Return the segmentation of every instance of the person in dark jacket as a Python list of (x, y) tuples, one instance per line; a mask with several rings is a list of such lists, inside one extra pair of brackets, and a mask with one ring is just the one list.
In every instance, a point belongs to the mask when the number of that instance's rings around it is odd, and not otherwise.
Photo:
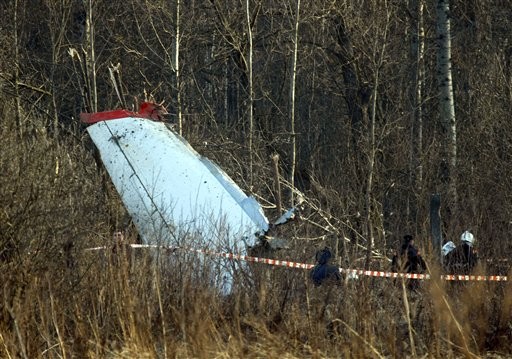
[(426, 269), (426, 265), (419, 251), (416, 247), (414, 243), (414, 238), (410, 235), (405, 235), (399, 252), (395, 252), (395, 253), (392, 259), (392, 270), (398, 272), (402, 271), (408, 273), (420, 273)]
[[(403, 241), (399, 252), (396, 251), (392, 259), (391, 270), (394, 272), (399, 272), (414, 273), (418, 274), (423, 273), (426, 269), (426, 264), (419, 251), (415, 245), (413, 236), (408, 234), (403, 237)], [(419, 285), (419, 281), (416, 279), (410, 279), (408, 283), (409, 290), (410, 289), (416, 290)]]
[(341, 276), (339, 268), (336, 266), (329, 263), (332, 258), (332, 254), (329, 248), (325, 247), (325, 248), (321, 250), (316, 253), (316, 259), (317, 263), (311, 271), (310, 276), (313, 282), (317, 287), (324, 283), (329, 282), (339, 284), (341, 284)]
[(470, 274), (478, 263), (478, 257), (477, 252), (474, 247), (474, 243), (475, 239), (473, 234), (469, 231), (464, 231), (460, 237), (461, 243), (456, 246), (451, 241), (446, 243), (443, 247), (443, 262), (445, 270), (448, 274), (456, 274), (465, 275)]

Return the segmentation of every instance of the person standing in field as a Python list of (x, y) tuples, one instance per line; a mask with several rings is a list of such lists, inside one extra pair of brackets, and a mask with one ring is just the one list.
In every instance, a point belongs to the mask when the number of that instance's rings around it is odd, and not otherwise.
[(392, 259), (391, 269), (395, 272), (417, 273), (421, 273), (426, 269), (426, 265), (422, 257), (420, 252), (415, 245), (413, 235), (404, 235), (403, 240), (400, 250), (395, 252)]
[(332, 254), (329, 248), (325, 247), (324, 249), (320, 250), (316, 253), (316, 259), (317, 263), (311, 271), (310, 276), (315, 286), (319, 286), (324, 283), (329, 283), (341, 284), (341, 276), (339, 268), (337, 266), (330, 264), (332, 258)]
[[(391, 270), (394, 272), (404, 272), (410, 274), (422, 274), (426, 269), (426, 264), (422, 257), (420, 252), (415, 245), (413, 236), (408, 234), (403, 237), (403, 241), (399, 251), (395, 252), (392, 259)], [(408, 283), (408, 287), (413, 290), (417, 289), (419, 285), (419, 281), (416, 279), (410, 279)]]
[(474, 246), (475, 238), (473, 234), (469, 230), (465, 230), (460, 237), (461, 243), (456, 246), (453, 242), (449, 241), (443, 247), (443, 264), (445, 271), (449, 274), (455, 274), (466, 275), (472, 273), (478, 262), (478, 254)]

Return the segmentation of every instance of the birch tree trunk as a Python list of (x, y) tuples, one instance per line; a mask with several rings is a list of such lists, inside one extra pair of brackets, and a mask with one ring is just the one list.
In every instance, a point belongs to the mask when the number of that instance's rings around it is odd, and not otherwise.
[(291, 70), (290, 93), (290, 118), (291, 140), (291, 168), (289, 181), (291, 185), (290, 198), (290, 206), (294, 206), (294, 190), (295, 185), (294, 182), (296, 166), (296, 160), (297, 156), (296, 152), (295, 113), (295, 101), (296, 81), (298, 49), (298, 36), (300, 13), (300, 0), (297, 0), (295, 11), (294, 34), (293, 44), (294, 45)]
[(177, 110), (178, 124), (179, 134), (182, 135), (183, 124), (182, 115), (181, 90), (181, 82), (179, 62), (180, 42), (180, 25), (180, 12), (181, 0), (176, 0), (176, 26), (175, 37), (174, 66), (176, 79), (177, 99)]
[[(380, 80), (380, 70), (383, 65), (386, 49), (386, 43), (391, 13), (387, 12), (387, 17), (384, 29), (381, 37), (376, 37), (374, 47), (374, 75), (373, 88), (371, 100), (368, 137), (368, 170), (366, 187), (365, 192), (366, 222), (367, 247), (366, 258), (366, 268), (370, 268), (372, 250), (375, 246), (375, 242), (372, 217), (374, 196), (373, 193), (373, 186), (375, 170), (375, 163), (376, 153), (378, 149), (376, 143), (375, 133), (378, 89)], [(381, 47), (379, 50), (379, 43)]]
[(415, 120), (417, 129), (416, 146), (417, 149), (415, 162), (417, 171), (416, 182), (416, 187), (421, 188), (423, 180), (423, 168), (421, 159), (423, 152), (423, 111), (422, 107), (423, 101), (423, 88), (425, 77), (424, 57), (425, 49), (425, 34), (423, 13), (424, 7), (423, 0), (418, 0), (418, 16), (417, 39), (417, 55), (416, 86), (415, 109), (416, 118)]
[(93, 11), (93, 5), (92, 7), (93, 0), (87, 0), (86, 32), (86, 45), (85, 43), (86, 59), (87, 77), (86, 81), (88, 89), (90, 102), (89, 104), (91, 112), (97, 112), (97, 98), (96, 71), (96, 62), (95, 55), (94, 40), (95, 34), (94, 34)]
[(248, 93), (249, 97), (248, 112), (249, 127), (248, 140), (249, 164), (249, 184), (252, 191), (253, 183), (253, 127), (254, 129), (253, 109), (253, 48), (251, 20), (250, 11), (249, 0), (246, 0), (246, 17), (247, 25), (248, 47), (247, 63), (248, 81)]
[(423, 99), (423, 87), (425, 75), (424, 64), (424, 53), (425, 43), (423, 11), (424, 11), (424, 5), (423, 0), (412, 0), (411, 13), (417, 15), (413, 21), (412, 26), (414, 26), (411, 50), (411, 54), (414, 61), (412, 68), (412, 79), (414, 86), (411, 92), (411, 135), (409, 181), (410, 190), (409, 192), (406, 211), (408, 220), (416, 224), (417, 207), (417, 203), (416, 199), (412, 197), (415, 191), (421, 190), (423, 179), (423, 168), (421, 159), (423, 151), (423, 111), (422, 107)]
[(450, 19), (449, 0), (438, 0), (437, 7), (437, 41), (438, 45), (437, 60), (437, 75), (439, 95), (439, 104), (440, 120), (446, 137), (445, 154), (449, 172), (447, 193), (449, 201), (448, 205), (452, 205), (455, 209), (457, 206), (457, 176), (456, 172), (457, 164), (457, 152), (456, 123), (452, 80), (451, 61), (451, 42)]

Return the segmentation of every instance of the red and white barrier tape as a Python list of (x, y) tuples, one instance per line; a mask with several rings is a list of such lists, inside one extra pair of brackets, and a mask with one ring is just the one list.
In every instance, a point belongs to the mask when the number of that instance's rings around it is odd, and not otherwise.
[[(232, 260), (238, 260), (247, 262), (268, 264), (268, 265), (302, 269), (311, 269), (316, 265), (305, 263), (295, 262), (283, 260), (264, 258), (224, 252), (218, 252), (210, 250), (179, 247), (171, 247), (155, 245), (130, 244), (130, 248), (159, 248), (172, 251), (181, 250), (226, 258)], [(346, 269), (339, 267), (340, 273), (345, 273), (352, 276), (357, 275), (385, 278), (399, 278), (425, 280), (431, 280), (431, 274), (403, 273), (354, 269)], [(441, 280), (454, 281), (508, 281), (508, 277), (500, 275), (489, 276), (475, 275), (458, 275), (441, 275)], [(107, 247), (97, 247), (87, 249), (88, 251), (108, 249)]]

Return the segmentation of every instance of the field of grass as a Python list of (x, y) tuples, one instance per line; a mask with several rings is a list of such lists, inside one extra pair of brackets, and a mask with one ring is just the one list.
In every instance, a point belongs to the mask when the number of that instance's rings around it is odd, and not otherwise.
[(232, 294), (222, 295), (213, 287), (208, 285), (214, 266), (206, 259), (202, 263), (196, 258), (178, 253), (159, 257), (152, 253), (132, 253), (128, 258), (121, 253), (86, 252), (76, 258), (70, 267), (54, 258), (36, 272), (30, 266), (10, 268), (11, 274), (4, 273), (2, 313), (0, 354), (7, 358), (63, 357), (114, 358), (252, 358), (283, 357), (287, 358), (420, 357), (505, 357), (510, 354), (510, 312), (512, 308), (510, 285), (501, 283), (447, 283), (436, 281), (422, 283), (418, 292), (410, 292), (401, 280), (363, 278), (346, 282), (341, 286), (312, 287), (304, 270), (296, 269), (257, 267), (243, 269)]
[[(232, 292), (228, 295), (221, 294), (211, 280), (216, 275), (213, 259), (180, 252), (174, 254), (136, 251), (127, 256), (106, 251), (85, 251), (90, 247), (109, 244), (113, 229), (124, 221), (125, 215), (118, 199), (89, 152), (85, 140), (70, 135), (68, 141), (56, 142), (36, 127), (30, 138), (20, 139), (14, 131), (4, 128), (2, 134), (0, 227), (2, 238), (0, 269), (0, 358), (373, 358), (410, 358), (506, 357), (512, 355), (512, 287), (509, 282), (461, 282), (424, 281), (417, 292), (410, 292), (402, 280), (362, 277), (358, 280), (347, 280), (340, 286), (313, 287), (305, 270), (269, 266), (264, 264), (241, 265)], [(275, 255), (281, 259), (310, 262), (314, 253), (304, 254), (304, 250), (298, 248)]]

